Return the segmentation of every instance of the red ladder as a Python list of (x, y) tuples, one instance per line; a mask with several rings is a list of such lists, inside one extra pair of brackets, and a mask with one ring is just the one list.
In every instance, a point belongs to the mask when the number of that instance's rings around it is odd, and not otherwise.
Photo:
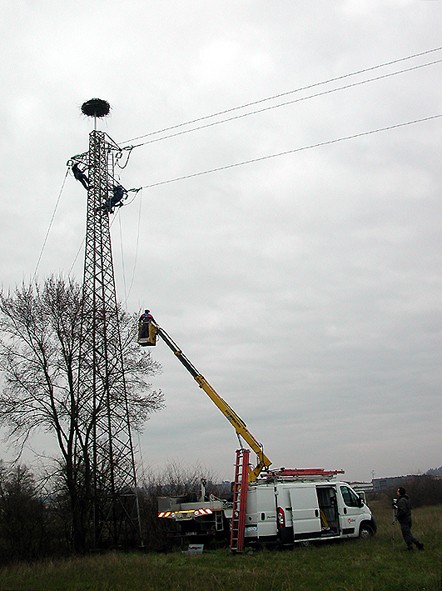
[(238, 449), (236, 452), (235, 477), (233, 491), (233, 506), (231, 526), (230, 547), (231, 552), (235, 553), (239, 553), (243, 552), (244, 546), (245, 526), (247, 503), (248, 483), (249, 461), (250, 451), (247, 449)]

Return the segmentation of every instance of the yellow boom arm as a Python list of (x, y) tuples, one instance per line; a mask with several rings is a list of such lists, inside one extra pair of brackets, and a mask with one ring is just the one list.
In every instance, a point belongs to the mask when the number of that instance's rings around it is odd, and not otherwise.
[(141, 318), (139, 328), (138, 343), (143, 346), (152, 346), (156, 345), (157, 334), (161, 337), (193, 377), (198, 384), (209, 397), (231, 424), (235, 430), (238, 437), (243, 439), (247, 443), (257, 456), (257, 464), (253, 469), (249, 467), (249, 473), (248, 478), (249, 482), (255, 481), (263, 470), (267, 470), (272, 463), (263, 451), (263, 446), (259, 443), (248, 429), (245, 423), (230, 406), (214, 389), (203, 376), (198, 371), (183, 353), (169, 335), (150, 317), (146, 316)]

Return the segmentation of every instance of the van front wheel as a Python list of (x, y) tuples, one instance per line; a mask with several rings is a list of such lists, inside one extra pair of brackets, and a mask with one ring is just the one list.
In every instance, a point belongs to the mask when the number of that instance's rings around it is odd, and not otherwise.
[(362, 524), (360, 527), (359, 534), (360, 539), (367, 539), (371, 538), (374, 534), (373, 530), (370, 526), (366, 524)]

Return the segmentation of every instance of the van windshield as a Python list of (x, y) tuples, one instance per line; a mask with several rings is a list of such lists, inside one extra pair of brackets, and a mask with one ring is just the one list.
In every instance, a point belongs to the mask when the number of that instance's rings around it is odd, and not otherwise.
[(359, 498), (349, 487), (345, 486), (341, 486), (340, 488), (343, 499), (345, 504), (349, 507), (360, 507), (361, 502)]

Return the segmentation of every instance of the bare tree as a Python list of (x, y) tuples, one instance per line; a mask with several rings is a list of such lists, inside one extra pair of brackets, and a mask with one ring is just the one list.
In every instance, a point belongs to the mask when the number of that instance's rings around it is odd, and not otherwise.
[[(78, 386), (79, 355), (81, 351), (82, 287), (73, 280), (51, 276), (41, 287), (37, 284), (22, 285), (13, 292), (0, 291), (0, 369), (3, 375), (3, 386), (0, 391), (0, 423), (8, 429), (8, 435), (15, 444), (23, 446), (33, 431), (39, 428), (54, 434), (60, 453), (58, 464), (70, 499), (75, 546), (78, 551), (84, 543), (90, 481), (91, 450), (85, 443), (83, 433), (90, 432), (97, 417), (93, 412), (85, 412), (84, 393)], [(124, 404), (129, 413), (131, 429), (141, 430), (149, 414), (163, 408), (163, 397), (161, 391), (154, 391), (147, 380), (161, 369), (159, 364), (151, 359), (150, 353), (142, 350), (135, 342), (136, 317), (129, 315), (120, 308), (118, 314), (123, 353), (126, 390), (124, 398), (117, 395), (113, 401), (115, 412)]]
[(13, 560), (25, 560), (38, 558), (42, 556), (47, 546), (45, 539), (47, 532), (47, 513), (42, 499), (38, 496), (37, 487), (33, 475), (26, 466), (18, 465), (9, 468), (0, 460), (0, 564)]

